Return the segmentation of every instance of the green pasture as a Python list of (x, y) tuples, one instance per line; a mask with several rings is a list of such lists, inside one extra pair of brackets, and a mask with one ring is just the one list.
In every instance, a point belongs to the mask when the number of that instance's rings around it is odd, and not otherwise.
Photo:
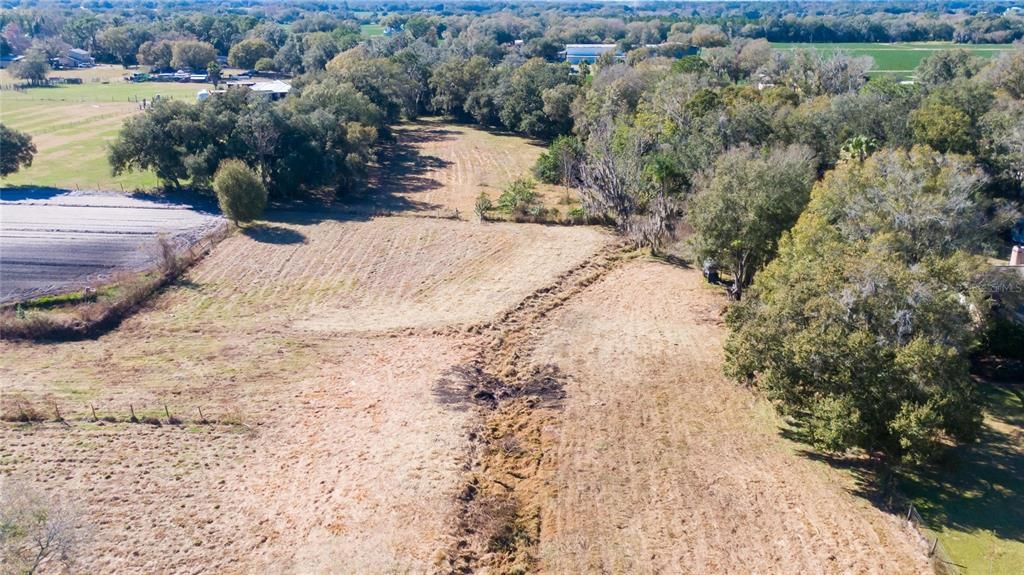
[(158, 94), (163, 98), (194, 101), (196, 92), (211, 86), (203, 84), (149, 83), (131, 83), (112, 79), (108, 84), (96, 81), (75, 85), (0, 91), (0, 123), (31, 134), (38, 151), (32, 165), (0, 181), (1, 186), (42, 186), (75, 189), (98, 189), (114, 191), (153, 188), (159, 183), (153, 173), (133, 173), (113, 177), (107, 161), (107, 147), (115, 138), (124, 120), (139, 111), (138, 103), (145, 99), (150, 101)]
[(773, 48), (781, 50), (812, 49), (827, 54), (841, 51), (854, 56), (870, 56), (876, 61), (872, 72), (890, 74), (899, 77), (909, 77), (924, 58), (938, 51), (956, 48), (963, 48), (981, 57), (990, 58), (1002, 52), (1015, 49), (1011, 44), (992, 44), (988, 45), (958, 44), (946, 42), (912, 42), (891, 44), (873, 43), (772, 43)]
[(370, 24), (366, 25), (360, 25), (361, 35), (364, 37), (375, 37), (384, 35), (384, 27), (378, 24)]
[(937, 534), (953, 561), (967, 574), (1017, 575), (1024, 564), (1024, 386), (1018, 384), (1014, 386), (986, 384), (984, 389), (987, 408), (984, 430), (977, 443), (956, 448), (950, 460), (939, 466), (904, 476), (900, 489), (910, 497), (931, 531)]

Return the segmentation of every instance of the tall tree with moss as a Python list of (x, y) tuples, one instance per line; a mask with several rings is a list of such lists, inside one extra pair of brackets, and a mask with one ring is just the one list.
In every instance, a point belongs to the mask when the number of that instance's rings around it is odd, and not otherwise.
[(889, 462), (923, 462), (949, 441), (971, 441), (981, 427), (981, 405), (969, 373), (969, 354), (975, 349), (988, 321), (991, 265), (979, 254), (1012, 215), (994, 208), (980, 192), (986, 178), (968, 159), (917, 147), (911, 151), (884, 149), (861, 162), (842, 163), (813, 189), (811, 202), (791, 232), (782, 237), (777, 258), (758, 275), (746, 299), (731, 309), (726, 319), (731, 331), (726, 344), (726, 372), (739, 380), (756, 383), (796, 425), (810, 444), (827, 451), (842, 452), (858, 447)]
[(699, 260), (710, 259), (730, 270), (733, 278), (732, 294), (737, 300), (754, 278), (754, 274), (773, 258), (781, 235), (793, 225), (807, 203), (815, 175), (816, 164), (813, 153), (806, 146), (794, 146), (760, 150), (744, 145), (721, 154), (712, 171), (698, 179), (695, 193), (689, 204), (687, 218), (694, 231), (692, 242)]

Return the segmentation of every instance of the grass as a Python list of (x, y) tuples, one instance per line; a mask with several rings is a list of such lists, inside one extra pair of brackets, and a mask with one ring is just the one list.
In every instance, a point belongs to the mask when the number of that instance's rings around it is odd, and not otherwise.
[(929, 529), (937, 535), (954, 562), (963, 567), (965, 572), (998, 575), (1016, 574), (1024, 563), (1024, 436), (1024, 386), (984, 384), (987, 409), (985, 428), (978, 443), (957, 448), (945, 465), (905, 476), (900, 487), (911, 499), (921, 514)]
[(893, 75), (900, 78), (910, 77), (915, 69), (925, 57), (938, 51), (956, 48), (961, 48), (969, 50), (976, 55), (986, 58), (992, 57), (1003, 51), (1014, 50), (1013, 46), (1009, 44), (984, 45), (956, 44), (949, 42), (910, 42), (889, 44), (881, 43), (772, 43), (772, 47), (780, 50), (813, 49), (828, 54), (842, 51), (854, 56), (871, 56), (875, 62), (873, 72)]
[(360, 26), (362, 37), (375, 37), (384, 35), (384, 27), (378, 24), (369, 24)]
[[(37, 298), (14, 306), (8, 305), (0, 308), (0, 339), (13, 340), (73, 340), (95, 337), (117, 326), (127, 316), (136, 310), (152, 295), (178, 278), (179, 274), (206, 253), (177, 254), (171, 244), (161, 240), (162, 258), (153, 269), (145, 272), (120, 274), (113, 282), (91, 290)], [(223, 239), (224, 230), (218, 239)]]
[[(158, 185), (156, 175), (150, 172), (124, 174), (114, 178), (107, 160), (107, 147), (116, 137), (124, 120), (139, 111), (138, 103), (143, 99), (151, 100), (158, 94), (163, 98), (193, 100), (197, 91), (211, 86), (205, 84), (133, 83), (122, 81), (123, 70), (119, 67), (108, 66), (87, 70), (54, 73), (54, 76), (80, 77), (84, 84), (34, 88), (21, 91), (4, 90), (0, 95), (0, 123), (31, 134), (38, 151), (32, 165), (0, 181), (3, 186), (32, 186), (115, 191), (152, 188)], [(0, 77), (0, 84), (9, 85), (14, 81), (4, 72)]]

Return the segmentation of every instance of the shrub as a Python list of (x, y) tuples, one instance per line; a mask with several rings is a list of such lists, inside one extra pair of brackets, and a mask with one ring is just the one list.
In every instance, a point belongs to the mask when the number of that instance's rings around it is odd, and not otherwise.
[(11, 422), (17, 422), (26, 423), (43, 421), (46, 418), (36, 408), (33, 404), (23, 397), (18, 395), (15, 395), (4, 398), (0, 405), (0, 420)]
[(269, 58), (261, 58), (256, 61), (254, 68), (256, 71), (263, 72), (273, 71), (275, 67), (273, 59)]
[(474, 208), (475, 213), (479, 219), (484, 220), (486, 219), (487, 212), (493, 209), (493, 205), (489, 197), (485, 192), (481, 192), (476, 200)]
[(260, 216), (266, 207), (268, 194), (264, 185), (257, 174), (242, 161), (235, 159), (230, 159), (221, 162), (215, 175), (213, 186), (222, 212), (235, 223), (252, 221)]
[(568, 218), (571, 223), (577, 224), (586, 223), (586, 213), (582, 207), (576, 207), (569, 210), (568, 214)]
[(533, 169), (534, 174), (542, 183), (570, 185), (576, 179), (577, 167), (583, 155), (583, 149), (579, 140), (572, 136), (559, 136), (553, 141), (548, 150), (540, 155)]
[(514, 217), (521, 217), (529, 215), (536, 215), (537, 210), (543, 210), (539, 203), (539, 199), (535, 190), (535, 183), (531, 180), (521, 178), (512, 182), (500, 196), (497, 203), (497, 210)]
[(0, 572), (9, 573), (64, 572), (72, 571), (77, 557), (86, 542), (85, 527), (80, 514), (64, 501), (49, 497), (24, 483), (16, 483), (12, 478), (5, 478), (0, 485), (0, 557), (4, 558), (0, 566)]

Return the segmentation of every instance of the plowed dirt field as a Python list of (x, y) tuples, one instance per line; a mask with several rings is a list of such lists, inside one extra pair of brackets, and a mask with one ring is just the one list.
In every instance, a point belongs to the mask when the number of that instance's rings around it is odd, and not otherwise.
[(119, 194), (90, 193), (42, 189), (38, 190), (0, 190), (0, 304), (37, 296), (69, 292), (108, 280), (119, 272), (140, 271), (153, 266), (159, 258), (158, 238), (162, 236), (180, 248), (191, 244), (225, 223), (217, 214), (197, 210), (191, 205), (167, 201), (152, 201)]

